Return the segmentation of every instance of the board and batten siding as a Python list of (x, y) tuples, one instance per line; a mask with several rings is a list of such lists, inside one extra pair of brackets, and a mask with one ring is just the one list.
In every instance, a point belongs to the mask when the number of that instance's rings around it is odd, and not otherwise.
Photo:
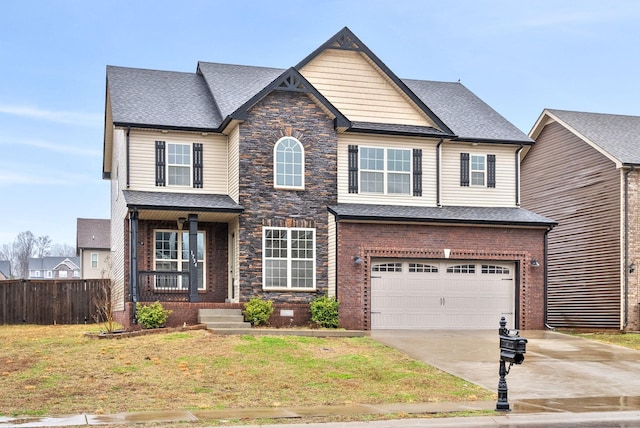
[(522, 162), (522, 185), (521, 202), (523, 207), (557, 221), (558, 225), (548, 235), (548, 324), (554, 327), (619, 328), (621, 321), (621, 174), (612, 161), (558, 123), (554, 122), (547, 125), (538, 136), (536, 143)]
[(362, 54), (355, 51), (350, 51), (327, 49), (300, 70), (301, 74), (324, 96), (351, 121), (430, 126), (435, 126), (388, 77)]
[(125, 131), (122, 129), (114, 129), (113, 136), (111, 175), (111, 255), (112, 259), (111, 268), (111, 273), (113, 309), (117, 311), (124, 311), (125, 298), (126, 294), (125, 285), (129, 282), (125, 280), (125, 246), (125, 222), (128, 221), (128, 211), (122, 191), (126, 186), (126, 142)]
[[(132, 130), (130, 134), (130, 189), (140, 191), (152, 191), (192, 193), (228, 194), (228, 148), (227, 137), (223, 135), (210, 135), (204, 136), (198, 133), (179, 133), (175, 132), (161, 133), (156, 131)], [(182, 186), (173, 186), (155, 187), (155, 142), (160, 140), (168, 143), (188, 144), (203, 143), (203, 188), (197, 188)]]
[[(436, 206), (436, 149), (437, 141), (410, 137), (384, 136), (360, 134), (340, 134), (338, 138), (338, 203), (382, 204), (391, 205)], [(361, 147), (372, 147), (406, 149), (422, 149), (422, 197), (416, 197), (409, 195), (387, 195), (368, 193), (348, 193), (348, 145), (357, 145)]]
[[(445, 142), (441, 147), (442, 151), (441, 160), (441, 204), (445, 206), (509, 207), (516, 207), (516, 160), (515, 155), (518, 147), (511, 145), (486, 145), (480, 144), (476, 145)], [(472, 155), (483, 155), (494, 154), (496, 158), (496, 188), (491, 188), (484, 186), (460, 186), (460, 153), (468, 153)]]

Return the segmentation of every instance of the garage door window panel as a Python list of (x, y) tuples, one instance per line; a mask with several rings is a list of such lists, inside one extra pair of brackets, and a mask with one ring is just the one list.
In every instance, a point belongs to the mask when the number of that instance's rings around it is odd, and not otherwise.
[(438, 267), (433, 265), (426, 264), (420, 263), (409, 263), (408, 267), (410, 273), (437, 273), (438, 271)]
[(372, 271), (375, 272), (402, 272), (402, 263), (383, 263), (381, 264), (376, 264), (372, 267)]
[(494, 265), (482, 265), (481, 269), (481, 273), (484, 274), (508, 274), (510, 273), (508, 268), (506, 267)]
[(447, 267), (447, 273), (454, 273), (471, 274), (475, 274), (475, 264), (463, 264), (459, 265), (456, 265)]

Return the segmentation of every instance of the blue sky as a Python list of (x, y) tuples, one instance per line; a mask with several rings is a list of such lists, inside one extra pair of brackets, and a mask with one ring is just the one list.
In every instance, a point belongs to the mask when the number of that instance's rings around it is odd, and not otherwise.
[(461, 82), (523, 131), (528, 132), (544, 108), (640, 115), (640, 2), (633, 0), (494, 0), (437, 1), (427, 0), (320, 0), (313, 1), (225, 0), (103, 0), (2, 0), (0, 6), (0, 244), (12, 242), (20, 232), (31, 230), (36, 236), (49, 235), (55, 244), (75, 245), (77, 218), (109, 218), (109, 182), (101, 179), (106, 65), (194, 72), (198, 60), (214, 62), (287, 68), (296, 64), (346, 25), (400, 78)]

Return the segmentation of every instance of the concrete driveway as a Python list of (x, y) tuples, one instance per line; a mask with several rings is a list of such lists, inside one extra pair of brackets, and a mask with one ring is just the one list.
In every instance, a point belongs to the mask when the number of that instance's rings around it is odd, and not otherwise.
[[(521, 336), (528, 339), (527, 350), (523, 364), (513, 366), (507, 377), (509, 399), (519, 399), (593, 397), (627, 397), (640, 396), (640, 352), (549, 331), (521, 331)], [(489, 389), (497, 392), (499, 361), (499, 338), (496, 330), (463, 331), (457, 330), (371, 330), (372, 338), (447, 372)]]

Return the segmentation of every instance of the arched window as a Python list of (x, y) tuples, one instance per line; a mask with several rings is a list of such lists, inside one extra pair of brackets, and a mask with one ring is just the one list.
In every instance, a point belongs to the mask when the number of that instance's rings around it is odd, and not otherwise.
[(274, 182), (276, 188), (296, 188), (300, 189), (304, 188), (304, 149), (301, 143), (296, 139), (292, 137), (284, 137), (277, 142), (274, 148)]

